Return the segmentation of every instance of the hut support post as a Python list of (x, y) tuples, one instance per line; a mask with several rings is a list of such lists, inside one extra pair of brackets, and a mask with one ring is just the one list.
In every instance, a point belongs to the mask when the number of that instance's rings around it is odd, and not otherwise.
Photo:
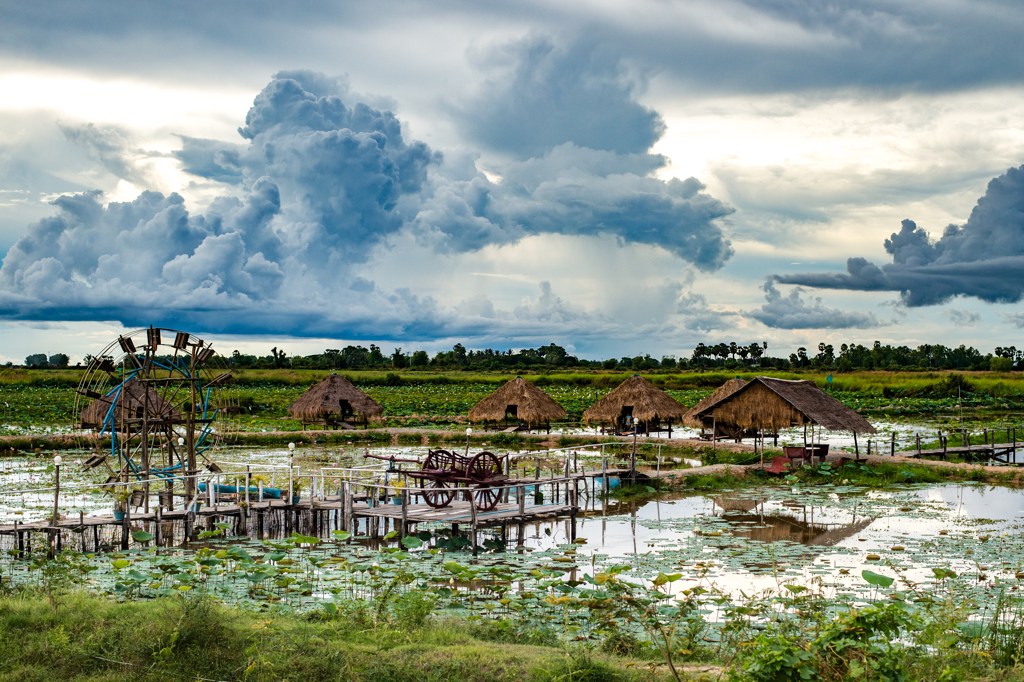
[(854, 444), (855, 450), (855, 459), (859, 459), (859, 448), (857, 440), (857, 432), (853, 431)]
[(525, 496), (526, 489), (525, 485), (517, 487), (517, 492), (518, 512), (521, 520), (525, 518)]
[(891, 456), (894, 457), (895, 455), (896, 435), (895, 431), (892, 432), (891, 445)]
[(716, 421), (716, 417), (713, 416), (712, 433), (712, 449), (715, 450), (717, 449), (717, 434)]
[(609, 489), (608, 475), (607, 468), (607, 460), (605, 452), (605, 446), (602, 446), (602, 484), (603, 494), (607, 494)]

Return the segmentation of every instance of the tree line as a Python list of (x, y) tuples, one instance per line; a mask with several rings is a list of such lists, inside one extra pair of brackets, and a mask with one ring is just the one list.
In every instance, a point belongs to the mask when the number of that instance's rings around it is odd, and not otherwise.
[[(580, 358), (553, 343), (535, 348), (499, 350), (492, 349), (472, 350), (457, 342), (451, 350), (431, 354), (424, 350), (406, 352), (399, 346), (388, 355), (374, 343), (367, 347), (350, 345), (340, 349), (327, 349), (323, 353), (305, 356), (290, 356), (275, 346), (267, 356), (244, 354), (236, 350), (225, 360), (234, 369), (411, 369), (504, 371), (525, 369), (568, 368), (643, 371), (669, 370), (762, 368), (784, 370), (807, 368), (823, 368), (840, 372), (858, 370), (922, 370), (935, 369), (1012, 371), (1024, 369), (1024, 352), (1013, 346), (995, 348), (992, 354), (983, 354), (976, 348), (963, 345), (954, 348), (936, 344), (924, 344), (917, 347), (884, 345), (877, 341), (870, 347), (859, 344), (841, 344), (837, 351), (833, 344), (819, 343), (813, 356), (805, 346), (786, 357), (773, 357), (768, 354), (768, 342), (697, 344), (689, 359), (667, 355), (657, 359), (648, 354), (596, 360)], [(40, 353), (26, 356), (25, 368), (67, 368), (69, 360), (65, 353), (48, 355)]]

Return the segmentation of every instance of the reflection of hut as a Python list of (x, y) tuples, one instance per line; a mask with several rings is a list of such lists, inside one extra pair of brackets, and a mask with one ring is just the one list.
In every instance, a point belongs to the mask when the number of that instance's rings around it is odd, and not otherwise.
[(753, 434), (738, 428), (732, 428), (718, 424), (713, 424), (713, 420), (697, 418), (697, 414), (707, 407), (718, 402), (746, 385), (747, 381), (738, 377), (727, 381), (712, 393), (699, 402), (684, 415), (683, 422), (687, 425), (701, 430), (701, 438), (711, 439), (713, 434), (714, 439), (752, 437)]
[[(810, 547), (834, 546), (843, 540), (854, 536), (867, 527), (875, 520), (872, 516), (847, 524), (825, 523), (815, 523), (785, 515), (731, 514), (727, 519), (737, 527), (732, 532), (733, 536), (741, 537), (760, 542), (769, 542), (788, 541)], [(742, 528), (749, 523), (752, 528)], [(809, 552), (815, 555), (819, 552)]]
[(611, 425), (614, 431), (624, 431), (627, 426), (627, 417), (638, 422), (637, 431), (641, 433), (649, 433), (667, 430), (670, 437), (672, 422), (681, 420), (686, 412), (686, 407), (644, 378), (634, 374), (615, 389), (604, 396), (583, 413), (583, 420), (588, 425), (599, 423), (603, 429), (606, 424)]
[(543, 427), (550, 432), (550, 421), (566, 418), (566, 412), (563, 407), (537, 386), (519, 377), (508, 382), (472, 407), (469, 412), (469, 420), (477, 422), (508, 422), (510, 418), (516, 421), (515, 431), (523, 425), (528, 428)]
[(293, 418), (301, 420), (304, 428), (308, 425), (322, 425), (326, 428), (354, 428), (350, 422), (357, 419), (365, 425), (371, 419), (380, 417), (383, 413), (383, 407), (343, 377), (333, 374), (311, 387), (289, 406), (288, 411)]
[(725, 396), (695, 412), (695, 417), (702, 421), (711, 420), (713, 427), (717, 432), (718, 425), (758, 433), (776, 433), (781, 429), (797, 426), (811, 426), (812, 443), (814, 439), (813, 427), (817, 426), (831, 431), (848, 431), (854, 434), (855, 442), (857, 433), (876, 433), (875, 428), (861, 416), (830, 396), (811, 381), (795, 381), (759, 376)]
[(100, 430), (112, 428), (119, 432), (124, 432), (126, 424), (139, 423), (145, 416), (151, 425), (183, 423), (183, 414), (169, 401), (163, 397), (152, 387), (133, 377), (106, 395), (97, 398), (82, 411), (80, 417), (80, 427)]
[(763, 496), (755, 497), (746, 497), (735, 495), (724, 495), (713, 499), (713, 503), (725, 512), (749, 512), (757, 508), (758, 505), (768, 500), (768, 498)]

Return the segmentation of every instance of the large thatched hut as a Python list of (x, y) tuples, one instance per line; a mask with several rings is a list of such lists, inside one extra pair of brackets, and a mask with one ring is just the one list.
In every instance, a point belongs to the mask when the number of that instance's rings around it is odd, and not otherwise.
[(383, 407), (356, 387), (347, 379), (336, 374), (332, 374), (311, 387), (289, 406), (288, 411), (293, 418), (301, 420), (304, 428), (308, 425), (321, 425), (325, 428), (352, 428), (352, 422), (357, 421), (366, 425), (370, 419), (376, 419), (383, 414)]
[(686, 412), (687, 408), (646, 379), (634, 374), (612, 391), (601, 398), (583, 413), (583, 420), (587, 425), (600, 424), (603, 430), (607, 424), (615, 431), (624, 431), (627, 426), (627, 417), (636, 421), (638, 433), (649, 433), (667, 429), (671, 437), (671, 424), (681, 420)]
[(712, 393), (704, 398), (694, 406), (687, 411), (682, 420), (684, 424), (701, 430), (701, 437), (711, 438), (712, 434), (716, 438), (735, 438), (740, 439), (751, 434), (742, 429), (730, 428), (725, 425), (714, 424), (712, 419), (708, 418), (701, 419), (697, 415), (705, 408), (716, 403), (732, 394), (747, 384), (747, 380), (737, 377), (727, 381)]
[(543, 427), (550, 432), (550, 422), (565, 418), (566, 412), (563, 407), (541, 389), (519, 376), (508, 382), (472, 407), (469, 412), (469, 420), (476, 422), (508, 422), (510, 418), (516, 420), (517, 426), (525, 425), (528, 429)]
[(845, 431), (855, 434), (876, 434), (875, 428), (859, 414), (833, 398), (811, 381), (795, 381), (759, 376), (733, 392), (696, 411), (694, 416), (703, 422), (710, 420), (716, 432), (719, 424), (727, 428), (763, 434), (776, 433), (781, 429), (797, 426), (812, 427), (812, 442), (814, 426), (831, 431)]
[(98, 430), (112, 428), (119, 432), (123, 432), (125, 423), (129, 424), (146, 416), (154, 426), (160, 423), (169, 424), (178, 424), (184, 421), (183, 414), (169, 401), (164, 398), (150, 384), (145, 384), (137, 378), (132, 378), (106, 395), (94, 399), (80, 414), (80, 427)]

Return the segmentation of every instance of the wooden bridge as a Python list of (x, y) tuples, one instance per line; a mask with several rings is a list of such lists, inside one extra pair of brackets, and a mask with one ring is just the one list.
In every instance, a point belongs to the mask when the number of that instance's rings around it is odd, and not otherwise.
[[(109, 514), (62, 518), (55, 524), (50, 520), (0, 524), (0, 535), (14, 538), (13, 549), (19, 556), (32, 551), (33, 537), (49, 551), (78, 550), (83, 552), (129, 547), (133, 530), (142, 529), (154, 535), (142, 545), (170, 546), (179, 541), (195, 541), (204, 525), (212, 532), (218, 522), (230, 523), (236, 536), (250, 535), (261, 539), (269, 534), (288, 536), (295, 530), (328, 538), (332, 530), (344, 531), (361, 540), (380, 540), (391, 526), (401, 536), (423, 523), (450, 524), (455, 532), (461, 524), (472, 534), (472, 547), (475, 553), (477, 529), (501, 527), (503, 536), (508, 526), (518, 526), (521, 539), (523, 525), (550, 518), (567, 517), (571, 518), (571, 539), (575, 539), (576, 515), (580, 510), (580, 492), (597, 492), (597, 480), (628, 475), (627, 469), (607, 469), (603, 471), (578, 472), (562, 478), (510, 478), (503, 486), (503, 500), (492, 510), (481, 513), (471, 501), (455, 501), (440, 510), (414, 501), (415, 496), (407, 492), (401, 496), (401, 504), (384, 503), (346, 487), (342, 494), (303, 499), (294, 504), (276, 498), (239, 504), (221, 495), (212, 505), (207, 502), (192, 511), (158, 509), (144, 513), (128, 513), (120, 520)], [(550, 502), (545, 504), (539, 493), (543, 487), (549, 488)], [(534, 503), (527, 505), (527, 499), (532, 496)], [(596, 500), (596, 493), (587, 497)]]

